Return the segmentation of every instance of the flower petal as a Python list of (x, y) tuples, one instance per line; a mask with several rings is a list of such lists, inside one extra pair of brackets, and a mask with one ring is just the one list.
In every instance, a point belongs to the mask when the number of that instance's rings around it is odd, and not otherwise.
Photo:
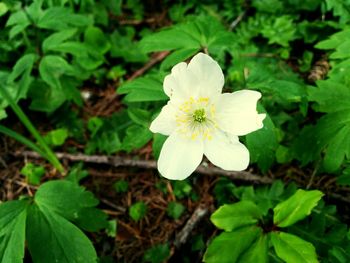
[(248, 90), (242, 90), (232, 93), (227, 93), (221, 94), (215, 102), (216, 106), (216, 115), (219, 128), (226, 132), (231, 133), (238, 136), (245, 135), (249, 133), (257, 130), (263, 127), (263, 121), (267, 114), (258, 114), (256, 109), (257, 105), (257, 101), (261, 98), (261, 93), (256, 91)]
[(176, 118), (175, 120), (176, 111), (173, 105), (169, 102), (168, 103), (168, 104), (163, 107), (159, 115), (155, 118), (151, 124), (150, 129), (153, 133), (160, 133), (164, 135), (169, 135), (175, 130), (176, 126)]
[(182, 180), (186, 178), (192, 174), (201, 162), (203, 155), (203, 142), (199, 140), (193, 140), (187, 139), (182, 137), (176, 133), (172, 133), (165, 142), (161, 150), (159, 159), (158, 160), (158, 169), (161, 175), (167, 179), (176, 180)]
[(187, 99), (192, 96), (197, 98), (199, 88), (199, 84), (197, 79), (195, 75), (189, 69), (188, 71), (188, 66), (185, 62), (181, 62), (176, 65), (172, 68), (171, 74), (167, 75), (164, 80), (163, 87), (164, 85), (164, 91), (166, 95), (176, 102), (176, 101), (180, 100)]
[(212, 97), (221, 93), (224, 82), (224, 76), (222, 71), (218, 63), (209, 56), (203, 53), (199, 53), (193, 57), (188, 66), (188, 69), (192, 71), (198, 79), (199, 83), (200, 90), (199, 92), (201, 97)]
[(234, 171), (240, 171), (244, 170), (248, 167), (249, 163), (249, 151), (244, 145), (240, 143), (237, 136), (228, 135), (218, 130), (214, 135), (212, 139), (205, 141), (204, 146), (204, 153), (207, 158), (215, 165), (225, 170)]

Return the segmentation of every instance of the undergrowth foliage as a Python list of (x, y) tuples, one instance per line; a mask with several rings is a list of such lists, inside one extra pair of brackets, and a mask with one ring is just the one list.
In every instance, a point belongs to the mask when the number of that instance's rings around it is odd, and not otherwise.
[[(138, 154), (140, 150), (151, 145), (154, 160), (158, 158), (166, 136), (152, 133), (149, 127), (169, 98), (163, 91), (163, 79), (178, 62), (188, 61), (199, 52), (207, 53), (220, 64), (225, 76), (224, 92), (233, 92), (244, 89), (258, 91), (263, 95), (258, 104), (258, 112), (266, 112), (263, 128), (240, 138), (248, 148), (250, 155), (250, 165), (256, 174), (267, 175), (283, 168), (282, 179), (290, 180), (293, 166), (303, 169), (308, 176), (305, 185), (286, 184), (278, 180), (267, 186), (240, 186), (225, 178), (217, 180), (212, 192), (217, 210), (210, 215), (210, 222), (221, 231), (209, 241), (201, 234), (191, 248), (207, 262), (273, 262), (309, 262), (350, 263), (350, 233), (347, 225), (342, 222), (347, 216), (337, 212), (337, 206), (326, 203), (324, 189), (301, 190), (302, 185), (314, 188), (313, 179), (326, 175), (333, 178), (336, 189), (350, 185), (350, 1), (326, 0), (297, 0), (207, 1), (191, 0), (180, 3), (164, 0), (160, 6), (155, 1), (111, 0), (50, 0), (16, 1), (0, 0), (0, 121), (0, 132), (15, 139), (43, 156), (61, 172), (65, 173), (53, 150), (65, 150), (73, 153), (82, 152), (87, 155), (98, 154)], [(109, 220), (94, 194), (80, 185), (89, 174), (81, 165), (66, 168), (66, 176), (60, 180), (47, 180), (45, 166), (28, 162), (18, 169), (26, 181), (36, 191), (21, 195), (17, 200), (0, 200), (0, 263), (21, 263), (25, 256), (35, 262), (105, 262), (100, 251), (95, 250), (92, 237), (105, 235), (116, 239), (118, 217)], [(191, 181), (172, 182), (174, 200), (167, 204), (165, 214), (176, 222), (188, 211), (180, 199), (187, 198), (197, 202), (198, 198), (191, 188), (196, 182), (195, 175)], [(145, 252), (142, 260), (146, 262), (163, 262), (171, 258), (172, 244), (170, 239), (167, 243), (154, 245)], [(124, 213), (136, 224), (147, 218), (148, 204), (140, 200), (130, 205)], [(40, 134), (27, 116), (39, 115), (47, 118), (52, 130)], [(22, 135), (10, 125), (11, 108), (33, 137)], [(104, 111), (82, 114), (86, 108), (90, 109), (112, 89), (111, 99), (105, 102)], [(121, 180), (114, 183), (114, 190), (120, 195), (132, 191), (127, 182)], [(168, 194), (165, 185), (156, 185), (163, 193)], [(76, 142), (66, 147), (67, 141)], [(184, 262), (191, 260), (184, 255)]]

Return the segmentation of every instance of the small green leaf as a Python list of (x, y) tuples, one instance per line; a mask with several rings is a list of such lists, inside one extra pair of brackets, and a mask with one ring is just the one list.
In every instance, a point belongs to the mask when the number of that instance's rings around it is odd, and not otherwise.
[(251, 201), (241, 201), (234, 204), (226, 204), (222, 206), (212, 214), (210, 219), (215, 226), (226, 231), (232, 231), (241, 227), (247, 226), (249, 225), (256, 224), (262, 216), (260, 209)]
[(26, 163), (26, 164), (21, 170), (21, 175), (22, 173), (25, 177), (26, 176), (28, 183), (35, 185), (39, 185), (40, 183), (40, 179), (44, 176), (45, 172), (45, 168), (44, 167), (39, 165), (40, 166), (35, 165), (32, 163)]
[(162, 263), (166, 261), (166, 260), (170, 255), (170, 249), (168, 244), (158, 244), (147, 250), (145, 252), (143, 259), (145, 262), (156, 263)]
[(294, 235), (288, 233), (280, 232), (272, 232), (270, 234), (272, 243), (276, 252), (277, 256), (284, 260), (287, 263), (305, 262), (306, 263), (318, 263), (315, 247), (310, 243)]
[(144, 217), (146, 215), (147, 211), (147, 206), (144, 202), (140, 201), (142, 202), (137, 202), (132, 205), (129, 209), (129, 215), (134, 221), (138, 221)]
[(97, 27), (91, 26), (93, 27), (88, 27), (85, 31), (84, 36), (84, 40), (93, 50), (97, 51), (101, 54), (105, 54), (111, 47), (111, 45), (107, 39), (106, 36), (102, 30)]
[(64, 143), (68, 136), (68, 132), (66, 129), (62, 128), (60, 129), (53, 130), (47, 133), (44, 137), (45, 142), (50, 146), (60, 146)]
[(133, 125), (129, 127), (128, 127), (126, 131), (126, 135), (123, 140), (122, 143), (121, 149), (130, 152), (133, 150), (138, 149), (142, 147), (152, 139), (152, 132), (148, 129), (150, 128), (138, 125)]
[(123, 193), (127, 192), (129, 187), (128, 187), (129, 185), (127, 181), (123, 180), (117, 180), (119, 181), (115, 182), (113, 186), (114, 188), (117, 193)]
[(296, 193), (286, 200), (278, 204), (274, 209), (274, 218), (273, 220), (276, 225), (280, 227), (286, 227), (292, 225), (297, 222), (303, 219), (310, 214), (312, 210), (317, 204), (324, 194), (318, 190), (306, 191), (299, 188)]
[(169, 216), (176, 220), (179, 219), (185, 210), (185, 206), (180, 203), (174, 202), (170, 202), (168, 203), (167, 212), (168, 216)]
[(28, 203), (25, 199), (20, 201), (9, 201), (4, 203), (0, 205), (0, 262), (22, 263), (24, 256), (26, 223), (27, 209)]
[(234, 263), (238, 262), (239, 258), (246, 250), (252, 246), (255, 241), (262, 234), (262, 230), (255, 226), (251, 226), (245, 227), (232, 232), (225, 232), (214, 238), (214, 239), (209, 245), (205, 253), (203, 261), (207, 263)]

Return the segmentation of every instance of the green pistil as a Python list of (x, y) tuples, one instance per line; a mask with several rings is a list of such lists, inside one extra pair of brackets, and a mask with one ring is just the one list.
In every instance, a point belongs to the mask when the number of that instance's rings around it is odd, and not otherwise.
[(206, 116), (205, 111), (204, 109), (199, 109), (195, 110), (193, 114), (193, 118), (195, 122), (202, 123), (206, 120)]

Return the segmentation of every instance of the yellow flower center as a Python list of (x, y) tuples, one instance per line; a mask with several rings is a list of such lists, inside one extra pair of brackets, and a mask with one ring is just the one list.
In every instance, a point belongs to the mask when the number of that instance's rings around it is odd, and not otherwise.
[(210, 140), (217, 126), (215, 118), (215, 105), (209, 102), (209, 98), (205, 97), (201, 97), (197, 99), (191, 97), (190, 99), (181, 104), (176, 115), (177, 129), (178, 132), (186, 137), (194, 140), (198, 138), (206, 139)]

